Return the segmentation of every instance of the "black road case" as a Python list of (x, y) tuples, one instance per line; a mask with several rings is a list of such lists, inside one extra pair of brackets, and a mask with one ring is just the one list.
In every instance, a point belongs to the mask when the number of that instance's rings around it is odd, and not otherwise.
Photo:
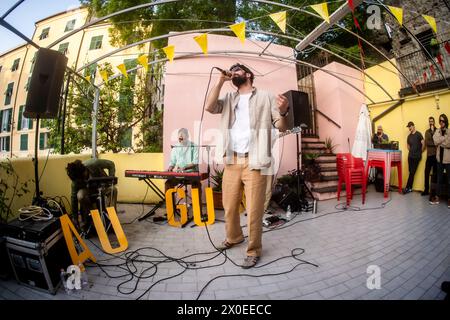
[[(44, 239), (39, 239), (33, 228), (29, 229), (24, 228), (23, 232), (33, 236), (23, 238), (16, 235), (15, 237), (10, 235), (6, 237), (7, 241), (6, 246), (8, 254), (15, 277), (18, 282), (28, 286), (55, 294), (59, 287), (61, 269), (65, 269), (72, 264), (71, 260), (62, 231), (61, 227), (56, 228), (53, 224), (60, 224), (56, 219), (43, 229), (54, 231), (48, 237), (46, 232), (40, 233), (47, 237)], [(39, 229), (43, 226), (35, 226), (35, 229)], [(21, 233), (22, 237), (25, 234)]]

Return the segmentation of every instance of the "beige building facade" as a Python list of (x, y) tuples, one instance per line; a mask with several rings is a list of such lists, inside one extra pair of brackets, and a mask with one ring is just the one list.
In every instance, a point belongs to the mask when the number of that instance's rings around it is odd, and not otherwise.
[[(0, 88), (3, 94), (0, 98), (0, 158), (30, 157), (34, 156), (36, 120), (23, 117), (29, 83), (37, 50), (33, 45), (25, 44), (0, 54)], [(108, 30), (112, 25), (105, 23), (89, 27), (74, 34), (50, 48), (64, 53), (68, 59), (67, 66), (75, 70), (104, 55), (116, 49), (110, 43)], [(48, 17), (35, 23), (35, 29), (32, 40), (41, 47), (47, 47), (68, 33), (81, 27), (88, 22), (89, 18), (87, 8), (77, 8)], [(101, 60), (98, 64), (110, 63), (114, 68), (118, 65), (135, 60), (139, 55), (149, 51), (148, 44), (140, 48), (131, 48)], [(50, 151), (47, 142), (49, 135), (49, 131), (44, 125), (40, 126), (38, 139), (40, 155), (46, 155)], [(95, 76), (94, 84), (103, 82), (94, 64), (86, 71), (80, 71), (81, 75), (85, 76), (87, 72)], [(129, 138), (133, 140), (133, 135), (130, 131)], [(130, 145), (134, 142), (129, 140)], [(116, 68), (115, 72), (119, 73)]]

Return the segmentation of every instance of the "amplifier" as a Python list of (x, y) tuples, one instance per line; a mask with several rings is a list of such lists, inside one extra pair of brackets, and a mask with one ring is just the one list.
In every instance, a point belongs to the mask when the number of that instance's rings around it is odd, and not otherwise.
[(21, 221), (16, 219), (8, 223), (5, 227), (4, 234), (9, 237), (23, 240), (33, 242), (40, 242), (44, 241), (51, 235), (56, 231), (61, 228), (59, 218), (53, 217), (52, 219), (45, 221), (35, 221), (31, 219), (25, 221)]
[(61, 227), (55, 231), (46, 239), (42, 241), (29, 241), (8, 236), (6, 245), (7, 251), (16, 280), (20, 283), (55, 295), (61, 283), (60, 273), (62, 269), (66, 270), (68, 266), (72, 264)]

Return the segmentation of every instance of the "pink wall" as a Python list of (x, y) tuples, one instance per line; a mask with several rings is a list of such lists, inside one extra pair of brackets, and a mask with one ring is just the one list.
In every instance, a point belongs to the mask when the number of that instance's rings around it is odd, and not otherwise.
[[(167, 168), (170, 157), (170, 145), (177, 143), (177, 130), (182, 127), (186, 127), (189, 131), (191, 140), (198, 144), (200, 122), (205, 94), (211, 69), (214, 65), (224, 69), (238, 62), (245, 64), (251, 68), (255, 75), (254, 85), (258, 88), (266, 90), (276, 94), (285, 92), (289, 90), (297, 90), (297, 86), (295, 65), (290, 62), (284, 62), (272, 59), (262, 59), (257, 56), (232, 55), (231, 51), (248, 51), (260, 53), (268, 43), (246, 41), (244, 45), (235, 37), (208, 34), (208, 55), (200, 55), (187, 58), (177, 59), (180, 55), (188, 53), (200, 53), (201, 49), (193, 39), (194, 35), (173, 36), (169, 40), (169, 45), (175, 45), (175, 60), (171, 63), (167, 63), (165, 77), (164, 120), (164, 141), (163, 146), (165, 167)], [(213, 115), (205, 111), (201, 132), (201, 144), (216, 144), (219, 132), (220, 115)], [(278, 176), (296, 167), (295, 146), (295, 134), (284, 137), (284, 148), (282, 162)], [(271, 44), (266, 52), (285, 57), (291, 57), (293, 53), (291, 48)], [(201, 166), (202, 171), (206, 171), (207, 153), (203, 151)], [(227, 82), (222, 89), (222, 94), (236, 90)], [(218, 78), (219, 72), (214, 69), (210, 88), (214, 86)], [(226, 55), (213, 54), (213, 51), (229, 51)]]
[[(351, 152), (352, 148), (361, 105), (365, 100), (364, 96), (346, 83), (322, 71), (315, 71), (314, 76), (317, 104), (317, 109), (321, 111), (341, 126), (341, 130), (321, 115), (317, 113), (316, 117), (318, 125), (318, 133), (322, 142), (329, 136), (333, 139), (334, 144), (338, 144), (334, 152), (336, 153), (343, 152)], [(347, 66), (334, 62), (323, 68), (342, 78), (364, 92), (362, 77), (361, 73), (357, 70)], [(350, 139), (350, 148), (349, 146), (348, 139)]]

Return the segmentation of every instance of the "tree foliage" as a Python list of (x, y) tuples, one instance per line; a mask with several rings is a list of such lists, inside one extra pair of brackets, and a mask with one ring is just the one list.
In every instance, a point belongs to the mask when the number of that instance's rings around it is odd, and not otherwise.
[[(236, 0), (190, 0), (188, 1), (181, 1), (140, 9), (111, 18), (111, 22), (114, 26), (110, 30), (110, 34), (112, 38), (111, 44), (117, 46), (131, 43), (159, 35), (167, 34), (171, 31), (180, 31), (207, 28), (214, 28), (222, 26), (227, 23), (233, 23), (236, 15)], [(104, 16), (121, 10), (149, 2), (146, 0), (81, 0), (81, 3), (88, 6), (92, 14), (98, 17)], [(167, 39), (157, 41), (151, 44), (155, 47), (160, 48), (167, 44)]]
[[(147, 75), (143, 69), (131, 72), (127, 78), (121, 77), (112, 80), (100, 87), (100, 95), (97, 118), (97, 144), (99, 152), (117, 152), (129, 150), (136, 152), (149, 151), (158, 152), (162, 150), (162, 123), (160, 114), (152, 110), (151, 106), (150, 91), (152, 87), (147, 84), (147, 80), (157, 68), (152, 68)], [(65, 153), (78, 153), (92, 146), (92, 115), (94, 96), (93, 87), (85, 81), (76, 78), (71, 81), (68, 96), (65, 124)], [(51, 128), (49, 143), (57, 153), (61, 150), (61, 137), (60, 122), (52, 121), (45, 124)], [(153, 130), (156, 136), (151, 139), (145, 140), (149, 133), (141, 134), (144, 129)], [(109, 75), (113, 74), (112, 67), (108, 62), (99, 67), (107, 71)], [(133, 128), (137, 128), (134, 137), (135, 145), (131, 144), (131, 136)]]

